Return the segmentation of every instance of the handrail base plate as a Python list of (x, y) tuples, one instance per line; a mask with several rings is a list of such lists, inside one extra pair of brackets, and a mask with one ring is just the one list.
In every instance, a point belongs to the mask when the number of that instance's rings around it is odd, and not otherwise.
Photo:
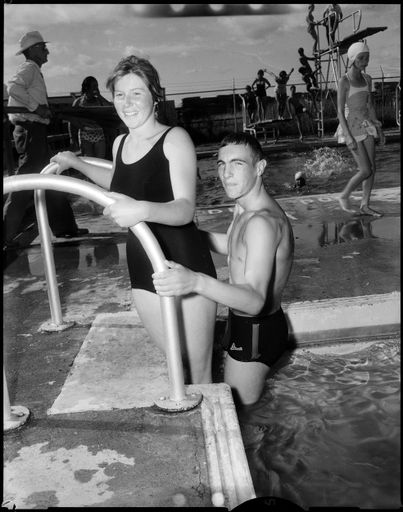
[(61, 324), (57, 324), (51, 321), (47, 321), (43, 323), (42, 323), (40, 327), (38, 328), (38, 332), (56, 332), (63, 331), (67, 329), (72, 327), (76, 323), (73, 321), (69, 322), (65, 322)]
[(23, 426), (28, 420), (30, 416), (30, 411), (25, 406), (11, 406), (11, 413), (9, 418), (4, 418), (3, 423), (3, 432), (5, 433), (19, 428)]
[(192, 393), (189, 395), (185, 395), (185, 398), (181, 400), (173, 400), (168, 397), (160, 397), (159, 399), (155, 400), (154, 404), (160, 409), (169, 412), (181, 412), (189, 410), (194, 408), (198, 406), (201, 402), (203, 398), (203, 395), (199, 393)]

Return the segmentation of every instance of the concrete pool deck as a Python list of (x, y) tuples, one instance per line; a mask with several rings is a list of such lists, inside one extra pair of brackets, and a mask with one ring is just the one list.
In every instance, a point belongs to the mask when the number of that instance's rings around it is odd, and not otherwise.
[[(151, 345), (135, 311), (131, 310), (124, 247), (125, 231), (104, 218), (97, 207), (79, 199), (74, 205), (79, 225), (91, 229), (85, 238), (55, 241), (55, 256), (64, 320), (75, 324), (62, 332), (46, 332), (41, 329), (50, 318), (39, 240), (33, 237), (24, 249), (6, 255), (4, 283), (4, 359), (11, 405), (23, 405), (31, 411), (31, 417), (22, 429), (8, 433), (4, 439), (4, 507), (37, 508), (75, 506), (201, 506), (223, 505), (231, 509), (254, 496), (230, 391), (224, 383), (187, 388), (187, 392), (199, 391), (205, 396), (200, 406), (183, 413), (163, 413), (153, 405), (154, 400), (167, 393), (168, 383), (164, 358)], [(374, 190), (372, 205), (386, 214), (381, 218), (352, 218), (340, 209), (334, 194), (279, 199), (293, 226), (296, 242), (295, 263), (284, 297), (284, 305), (293, 335), (300, 347), (346, 341), (368, 341), (371, 337), (396, 335), (400, 328), (400, 188)], [(231, 206), (223, 205), (218, 207), (198, 209), (196, 219), (201, 228), (225, 230), (231, 215)], [(228, 277), (224, 258), (214, 257), (220, 279)], [(222, 326), (227, 310), (219, 306), (217, 325)]]

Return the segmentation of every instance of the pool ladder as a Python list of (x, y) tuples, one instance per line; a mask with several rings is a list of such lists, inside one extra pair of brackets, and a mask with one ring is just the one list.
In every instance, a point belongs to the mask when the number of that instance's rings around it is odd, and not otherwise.
[[(51, 316), (51, 322), (46, 322), (43, 331), (62, 331), (72, 326), (73, 322), (64, 322), (61, 310), (61, 305), (56, 276), (56, 272), (45, 198), (45, 190), (50, 189), (83, 196), (105, 207), (115, 202), (100, 187), (82, 180), (65, 176), (55, 176), (58, 165), (52, 162), (42, 170), (40, 174), (30, 174), (5, 177), (3, 184), (3, 194), (34, 189), (35, 206), (42, 250)], [(155, 405), (161, 409), (174, 412), (185, 411), (195, 407), (202, 401), (202, 395), (198, 393), (185, 394), (184, 377), (180, 346), (180, 340), (178, 314), (174, 297), (160, 297), (161, 313), (166, 336), (166, 353), (170, 390), (169, 397), (162, 397), (155, 400)], [(150, 229), (143, 221), (130, 228), (138, 238), (151, 261), (154, 271), (162, 271), (167, 269), (164, 255), (156, 239)], [(25, 424), (30, 414), (29, 410), (23, 406), (10, 406), (5, 370), (3, 365), (3, 431), (13, 430)], [(108, 169), (112, 169), (112, 162), (105, 160), (86, 157), (79, 157), (86, 163)]]

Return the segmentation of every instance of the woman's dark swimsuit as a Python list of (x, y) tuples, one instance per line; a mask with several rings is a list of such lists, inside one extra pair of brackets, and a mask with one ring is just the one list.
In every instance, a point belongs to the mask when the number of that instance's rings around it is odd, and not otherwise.
[(233, 359), (244, 362), (249, 362), (254, 361), (263, 363), (270, 367), (274, 365), (285, 352), (293, 348), (288, 339), (288, 328), (286, 319), (282, 308), (269, 315), (257, 317), (248, 317), (236, 315), (230, 309), (228, 318), (227, 329), (224, 337), (223, 344), (224, 348)]
[[(111, 191), (121, 193), (138, 200), (154, 202), (168, 202), (174, 200), (173, 192), (170, 178), (169, 163), (163, 152), (163, 145), (168, 129), (164, 133), (147, 154), (139, 160), (131, 164), (125, 164), (122, 160), (122, 149), (127, 135), (122, 138), (117, 152), (115, 170), (110, 187)], [(197, 272), (201, 272), (216, 278), (216, 273), (209, 249), (194, 222), (180, 226), (171, 226), (149, 222), (147, 224), (159, 243), (166, 259), (175, 261)], [(147, 290), (156, 293), (151, 275), (154, 271), (150, 261), (138, 238), (129, 230), (127, 240), (126, 250), (128, 267), (132, 288)]]
[(258, 98), (262, 98), (267, 96), (266, 87), (266, 82), (262, 80), (257, 82), (256, 83), (256, 89), (255, 93)]

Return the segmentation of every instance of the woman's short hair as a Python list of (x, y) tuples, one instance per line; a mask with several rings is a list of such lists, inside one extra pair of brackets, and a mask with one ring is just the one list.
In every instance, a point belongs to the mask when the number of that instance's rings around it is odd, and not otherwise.
[(152, 64), (147, 59), (136, 57), (134, 54), (121, 59), (107, 79), (106, 86), (112, 93), (114, 95), (115, 84), (117, 80), (131, 73), (140, 77), (146, 84), (152, 96), (154, 102), (162, 100), (164, 96), (164, 91), (160, 84), (159, 74)]
[(261, 160), (265, 158), (262, 148), (258, 140), (252, 135), (248, 133), (244, 132), (234, 132), (224, 137), (219, 146), (219, 149), (223, 147), (227, 146), (231, 144), (248, 146), (251, 148), (253, 156), (253, 162), (254, 164)]
[(98, 83), (96, 78), (92, 76), (87, 76), (83, 81), (81, 87), (81, 93), (84, 94), (89, 90), (91, 83)]

